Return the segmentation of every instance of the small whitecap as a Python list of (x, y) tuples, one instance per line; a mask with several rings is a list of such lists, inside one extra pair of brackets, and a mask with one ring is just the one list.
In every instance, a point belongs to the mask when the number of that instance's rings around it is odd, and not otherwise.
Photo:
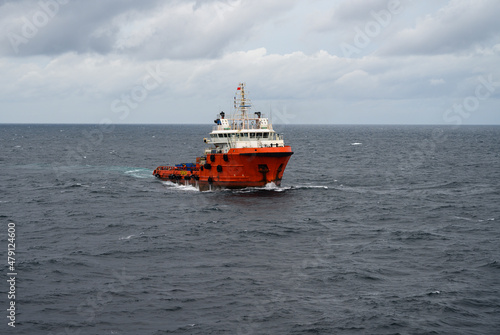
[(136, 235), (130, 235), (126, 237), (120, 237), (119, 240), (128, 240), (132, 238), (132, 237)]
[(194, 191), (198, 192), (199, 190), (197, 187), (190, 184), (185, 185), (179, 184), (169, 181), (162, 181), (162, 185), (163, 184), (172, 188), (173, 189), (185, 191)]
[(354, 146), (358, 145), (362, 145), (362, 143), (358, 142), (355, 142), (353, 143), (350, 144)]
[(328, 186), (320, 185), (296, 185), (298, 186), (294, 186), (294, 188), (299, 189), (328, 189)]
[(265, 186), (266, 189), (276, 189), (278, 188), (276, 184), (273, 182), (269, 182), (271, 183), (267, 183)]

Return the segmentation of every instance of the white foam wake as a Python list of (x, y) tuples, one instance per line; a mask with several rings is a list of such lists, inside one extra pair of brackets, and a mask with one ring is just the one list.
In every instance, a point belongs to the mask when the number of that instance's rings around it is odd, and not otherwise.
[(169, 181), (162, 181), (163, 184), (172, 188), (175, 189), (183, 191), (199, 191), (199, 188), (190, 184), (185, 185), (176, 183)]
[(126, 174), (133, 176), (133, 177), (142, 179), (147, 178), (154, 178), (153, 174), (152, 176), (152, 171), (148, 169), (132, 169), (134, 170), (130, 170), (123, 172)]

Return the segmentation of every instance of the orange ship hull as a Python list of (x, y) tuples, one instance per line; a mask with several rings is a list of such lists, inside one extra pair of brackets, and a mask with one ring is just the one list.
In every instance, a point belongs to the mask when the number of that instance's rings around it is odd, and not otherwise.
[(290, 157), (293, 153), (290, 146), (282, 147), (244, 148), (235, 148), (231, 149), (226, 153), (217, 153), (207, 154), (206, 159), (206, 163), (202, 165), (198, 163), (187, 166), (161, 166), (155, 169), (153, 173), (158, 178), (182, 184), (187, 184), (198, 185), (201, 191), (218, 188), (233, 188), (260, 187), (272, 182), (279, 186), (285, 169)]

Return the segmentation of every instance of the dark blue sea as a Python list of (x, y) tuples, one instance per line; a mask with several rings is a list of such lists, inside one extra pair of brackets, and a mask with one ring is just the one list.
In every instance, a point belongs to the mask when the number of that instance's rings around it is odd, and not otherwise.
[[(0, 125), (0, 248), (3, 270), (0, 288), (0, 334), (202, 334), (498, 334), (500, 330), (500, 126), (435, 127), (431, 126), (311, 126), (283, 125), (275, 127), (294, 151), (280, 186), (200, 192), (191, 186), (181, 186), (155, 179), (151, 173), (158, 165), (191, 162), (204, 151), (203, 139), (211, 131), (211, 125), (139, 125), (129, 126), (69, 125)], [(15, 223), (16, 316), (14, 329), (8, 325), (9, 292), (7, 255), (8, 223)]]

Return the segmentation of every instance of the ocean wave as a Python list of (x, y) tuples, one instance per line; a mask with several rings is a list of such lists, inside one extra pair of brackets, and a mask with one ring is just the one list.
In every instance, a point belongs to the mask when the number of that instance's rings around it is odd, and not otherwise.
[(293, 186), (290, 188), (295, 189), (326, 189), (324, 190), (329, 189), (329, 187), (324, 185), (300, 185), (296, 186)]
[(284, 192), (293, 190), (316, 189), (329, 189), (329, 187), (324, 185), (303, 185), (281, 186), (277, 186), (277, 185), (273, 183), (269, 183), (264, 186), (260, 187), (251, 187), (245, 188), (238, 190), (233, 190), (233, 192), (240, 193), (245, 193), (262, 191), (279, 192)]
[(187, 185), (179, 184), (169, 181), (162, 181), (162, 184), (168, 186), (169, 188), (181, 191), (189, 191), (187, 192), (199, 191), (199, 188), (195, 186), (188, 184)]
[(457, 216), (453, 216), (454, 219), (468, 221), (478, 222), (491, 221), (495, 221), (495, 218), (482, 219), (480, 218), (473, 218)]
[(263, 191), (282, 192), (287, 190), (288, 188), (281, 187), (276, 185), (276, 184), (272, 182), (260, 187), (248, 187), (236, 190), (228, 190), (237, 193), (246, 193)]
[(65, 187), (66, 188), (71, 188), (86, 187), (90, 187), (89, 185), (78, 183), (74, 183), (76, 184), (72, 184)]
[(119, 240), (129, 240), (133, 237), (137, 235), (129, 235), (125, 237), (120, 237)]
[[(326, 190), (330, 188), (325, 185), (302, 185), (282, 186), (278, 186), (272, 182), (260, 187), (247, 187), (239, 189), (216, 188), (203, 191), (203, 193), (219, 192), (240, 193), (267, 192), (284, 192), (293, 190), (314, 189), (322, 189)], [(162, 184), (176, 190), (192, 192), (193, 191), (199, 191), (199, 187), (189, 184), (180, 184), (169, 181), (162, 181)]]
[(126, 174), (132, 176), (136, 178), (143, 179), (150, 178), (154, 178), (154, 176), (152, 174), (152, 170), (148, 169), (141, 168), (137, 168), (137, 169), (128, 170), (124, 172)]
[(500, 262), (498, 261), (493, 261), (491, 262), (480, 266), (480, 268), (490, 268), (498, 270), (500, 270)]

